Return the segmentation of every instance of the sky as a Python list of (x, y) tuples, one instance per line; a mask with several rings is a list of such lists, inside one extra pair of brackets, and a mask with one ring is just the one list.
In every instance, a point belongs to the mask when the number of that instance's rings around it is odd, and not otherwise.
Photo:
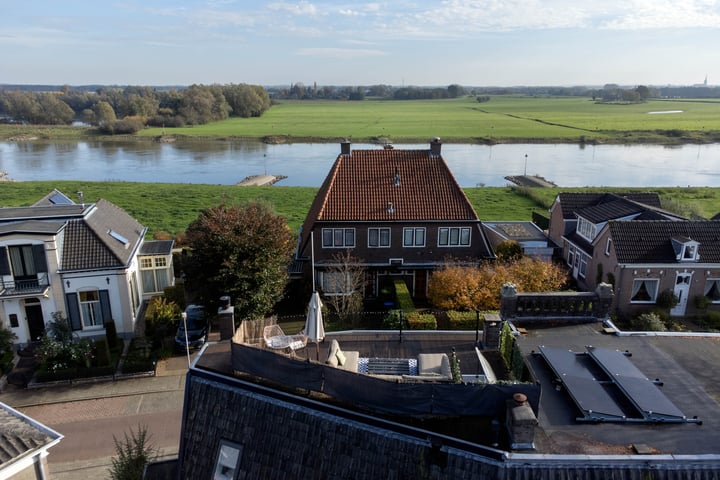
[(96, 0), (0, 0), (0, 84), (107, 85), (177, 85), (246, 83), (277, 87), (296, 83), (324, 85), (462, 86), (558, 86), (619, 84), (624, 85), (677, 85), (720, 84), (720, 0), (402, 0), (382, 2), (331, 0), (274, 1), (234, 0)]

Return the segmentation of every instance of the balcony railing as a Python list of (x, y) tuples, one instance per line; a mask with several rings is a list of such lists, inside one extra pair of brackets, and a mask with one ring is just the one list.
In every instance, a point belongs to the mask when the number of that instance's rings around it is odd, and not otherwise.
[(50, 285), (47, 273), (39, 273), (35, 279), (28, 279), (8, 281), (2, 281), (2, 289), (0, 292), (0, 297), (19, 296), (42, 294)]

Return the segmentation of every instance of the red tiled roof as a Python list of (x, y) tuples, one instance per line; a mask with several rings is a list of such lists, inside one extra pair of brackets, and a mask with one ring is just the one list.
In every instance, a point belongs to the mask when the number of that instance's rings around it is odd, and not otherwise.
[[(429, 150), (376, 149), (372, 150), (353, 150), (350, 155), (339, 155), (319, 192), (316, 201), (313, 221), (377, 221), (410, 220), (435, 221), (478, 220), (477, 214), (440, 155), (431, 155)], [(396, 185), (396, 172), (400, 185)], [(391, 203), (393, 213), (388, 212)]]

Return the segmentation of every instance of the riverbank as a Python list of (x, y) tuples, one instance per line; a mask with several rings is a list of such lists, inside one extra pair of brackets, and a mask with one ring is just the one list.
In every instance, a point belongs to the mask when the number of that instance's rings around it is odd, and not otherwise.
[[(23, 143), (31, 142), (38, 143), (49, 141), (103, 141), (120, 143), (125, 142), (146, 142), (173, 143), (177, 141), (190, 142), (223, 142), (240, 143), (250, 141), (259, 142), (270, 145), (295, 144), (314, 144), (339, 143), (349, 136), (269, 135), (248, 136), (244, 135), (209, 135), (205, 133), (196, 135), (173, 133), (173, 129), (148, 128), (135, 135), (110, 135), (100, 134), (95, 128), (76, 126), (0, 125), (0, 141)], [(443, 143), (451, 144), (495, 145), (502, 144), (567, 144), (588, 145), (650, 145), (673, 146), (692, 144), (709, 144), (720, 143), (720, 131), (709, 130), (689, 131), (655, 131), (630, 130), (626, 131), (601, 131), (579, 135), (575, 137), (557, 136), (530, 137), (518, 136), (490, 137), (460, 137), (446, 136), (442, 137)], [(425, 144), (432, 137), (408, 136), (380, 137), (376, 136), (364, 137), (352, 136), (351, 141), (355, 143), (383, 145), (388, 144)]]

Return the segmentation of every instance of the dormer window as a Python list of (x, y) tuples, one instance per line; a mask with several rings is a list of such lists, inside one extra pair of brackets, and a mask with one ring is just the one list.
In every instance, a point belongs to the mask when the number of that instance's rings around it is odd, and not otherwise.
[(686, 237), (676, 237), (671, 240), (676, 257), (676, 260), (680, 262), (695, 262), (699, 260), (698, 250), (699, 246), (698, 242)]
[(577, 231), (581, 236), (585, 237), (588, 241), (592, 241), (595, 237), (596, 233), (596, 225), (586, 219), (582, 217), (578, 217)]

